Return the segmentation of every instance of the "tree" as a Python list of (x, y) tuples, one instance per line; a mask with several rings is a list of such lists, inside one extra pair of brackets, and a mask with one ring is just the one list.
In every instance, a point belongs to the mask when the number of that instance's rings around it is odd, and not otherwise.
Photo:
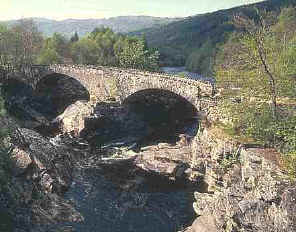
[(227, 48), (236, 46), (236, 50), (232, 51), (231, 57), (228, 61), (228, 67), (224, 66), (218, 68), (217, 77), (221, 84), (226, 81), (235, 85), (235, 87), (241, 88), (240, 92), (246, 97), (258, 97), (267, 101), (271, 101), (271, 108), (274, 120), (277, 116), (277, 100), (279, 96), (284, 96), (286, 91), (288, 82), (293, 82), (293, 80), (287, 76), (283, 75), (283, 62), (284, 57), (287, 53), (288, 48), (283, 46), (282, 41), (278, 41), (273, 33), (272, 28), (267, 22), (266, 18), (261, 15), (258, 16), (258, 21), (239, 15), (241, 16), (235, 16), (234, 20), (235, 24), (243, 30), (242, 36), (237, 40), (236, 45), (224, 45)]
[(56, 50), (52, 48), (47, 47), (43, 49), (42, 50), (37, 60), (37, 63), (40, 64), (47, 65), (54, 64), (58, 64), (62, 62), (62, 59), (59, 55)]
[[(295, 45), (296, 37), (296, 32), (289, 39), (279, 36), (277, 30), (280, 20), (269, 15), (262, 14), (258, 14), (257, 19), (253, 20), (245, 16), (240, 15), (235, 17), (235, 24), (240, 27), (241, 32), (232, 34), (227, 42), (220, 50), (216, 64), (216, 76), (218, 84), (224, 89), (223, 95), (226, 99), (224, 109), (228, 111), (236, 125), (236, 128), (243, 129), (243, 133), (250, 135), (261, 141), (272, 141), (272, 143), (278, 143), (282, 140), (288, 141), (279, 135), (285, 130), (293, 125), (293, 114), (290, 113), (289, 105), (285, 105), (285, 99), (296, 99), (296, 80), (295, 76), (296, 70), (296, 49)], [(282, 105), (277, 105), (280, 99)]]
[(151, 70), (157, 70), (159, 66), (158, 65), (159, 55), (158, 51), (146, 48), (146, 44), (145, 40), (134, 37), (127, 36), (114, 33), (111, 29), (105, 28), (95, 28), (91, 33), (84, 37), (80, 40), (71, 44), (71, 51), (72, 57), (75, 63), (90, 64), (100, 65), (105, 66), (118, 66), (128, 68), (135, 68)]
[(48, 40), (48, 44), (47, 46), (56, 51), (61, 57), (65, 57), (69, 56), (68, 42), (66, 38), (62, 35), (58, 33), (54, 33), (52, 37)]
[(284, 8), (282, 9), (280, 14), (278, 17), (278, 22), (276, 26), (275, 27), (275, 31), (276, 31), (278, 35), (282, 37), (284, 41), (291, 39), (295, 34), (296, 28), (295, 29), (296, 17), (296, 11), (294, 7), (287, 7), (289, 8)]
[(79, 41), (79, 37), (76, 31), (72, 37), (71, 36), (70, 42), (73, 43)]
[(23, 66), (32, 65), (36, 60), (37, 55), (39, 52), (42, 46), (42, 41), (43, 39), (41, 34), (38, 30), (36, 25), (33, 20), (29, 19), (21, 19), (12, 29), (13, 35), (12, 42), (14, 43), (15, 51), (14, 57), (15, 59), (14, 65), (18, 67)]
[(96, 43), (92, 39), (85, 37), (76, 42), (71, 45), (71, 54), (73, 61), (77, 64), (96, 64), (97, 60), (98, 60), (97, 47)]
[(213, 70), (212, 70), (215, 52), (216, 47), (215, 46), (211, 41), (209, 37), (208, 40), (205, 42), (203, 44), (200, 48), (193, 50), (193, 51), (188, 57), (186, 61), (186, 68), (191, 71), (199, 73), (203, 75), (211, 75), (213, 74)]
[(42, 49), (38, 57), (38, 63), (43, 64), (47, 64), (62, 63), (64, 57), (70, 57), (70, 46), (68, 40), (62, 35), (58, 33), (54, 33), (52, 37), (48, 38), (44, 41)]
[(145, 50), (145, 43), (143, 40), (135, 38), (127, 38), (122, 44), (121, 51), (117, 53), (117, 56), (119, 61), (119, 65), (123, 67), (129, 68), (144, 69), (154, 71), (158, 69), (158, 66), (159, 54), (157, 50), (153, 51)]
[(9, 32), (6, 26), (4, 25), (0, 25), (0, 65), (10, 64), (9, 63), (11, 58), (9, 52), (9, 42), (8, 44), (9, 38)]
[(36, 60), (38, 54), (42, 46), (43, 39), (41, 35), (36, 26), (32, 20), (20, 20), (17, 24), (10, 29), (4, 26), (0, 26), (0, 39), (1, 59), (0, 63), (9, 64), (13, 66), (18, 69), (24, 66), (33, 64)]

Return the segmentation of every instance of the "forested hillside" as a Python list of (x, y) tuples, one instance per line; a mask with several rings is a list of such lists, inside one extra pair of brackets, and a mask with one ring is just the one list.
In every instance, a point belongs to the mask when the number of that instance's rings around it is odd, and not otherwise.
[(181, 66), (186, 65), (188, 70), (200, 73), (207, 75), (211, 75), (216, 53), (218, 47), (225, 42), (228, 37), (235, 29), (231, 22), (234, 15), (241, 13), (252, 16), (252, 15), (256, 15), (254, 8), (255, 7), (260, 10), (264, 9), (278, 15), (282, 7), (296, 4), (296, 0), (271, 0), (255, 4), (233, 8), (231, 9), (218, 11), (216, 12), (193, 16), (161, 27), (143, 30), (131, 34), (138, 35), (145, 34), (148, 42), (149, 47), (157, 48), (159, 50), (160, 54), (161, 65), (170, 66)]
[[(55, 33), (59, 33), (65, 35), (63, 36), (70, 37), (75, 32), (77, 32), (79, 36), (83, 36), (87, 33), (91, 32), (97, 27), (106, 27), (111, 29), (115, 32), (124, 33), (139, 30), (146, 28), (157, 27), (161, 25), (166, 25), (179, 19), (175, 18), (166, 18), (146, 16), (121, 16), (105, 19), (70, 19), (59, 21), (42, 18), (33, 18), (33, 20), (37, 26), (40, 31), (46, 36), (51, 36)], [(15, 25), (19, 21), (15, 20), (4, 22), (11, 26)]]

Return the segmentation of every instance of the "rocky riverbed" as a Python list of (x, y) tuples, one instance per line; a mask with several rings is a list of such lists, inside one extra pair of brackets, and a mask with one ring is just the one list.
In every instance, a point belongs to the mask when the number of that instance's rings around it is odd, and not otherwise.
[[(194, 200), (193, 193), (196, 183), (189, 178), (193, 171), (190, 167), (189, 162), (191, 151), (189, 144), (184, 140), (185, 134), (178, 135), (169, 133), (166, 129), (169, 125), (162, 125), (158, 129), (152, 128), (138, 116), (116, 102), (102, 103), (93, 108), (86, 102), (78, 101), (66, 109), (63, 113), (47, 124), (46, 130), (40, 130), (40, 126), (36, 126), (37, 130), (31, 129), (22, 129), (18, 128), (10, 139), (14, 147), (13, 156), (15, 161), (14, 170), (15, 175), (14, 180), (20, 187), (20, 196), (19, 200), (25, 207), (21, 209), (14, 219), (17, 227), (14, 231), (138, 231), (177, 231), (191, 224), (195, 215), (192, 206)], [(197, 129), (195, 123), (190, 133)], [(22, 210), (28, 210), (25, 216)], [(186, 130), (191, 126), (187, 125)]]
[(9, 153), (12, 163), (8, 187), (5, 191), (0, 190), (0, 231), (28, 232), (113, 231), (141, 231), (234, 232), (238, 231), (251, 232), (256, 231), (263, 232), (289, 232), (296, 231), (295, 183), (289, 179), (282, 167), (280, 154), (271, 149), (261, 148), (248, 148), (229, 137), (220, 129), (206, 119), (200, 118), (201, 129), (197, 125), (197, 117), (191, 109), (185, 114), (181, 110), (184, 104), (179, 104), (178, 108), (171, 111), (157, 103), (146, 102), (144, 98), (132, 99), (141, 101), (131, 101), (136, 107), (122, 105), (115, 101), (101, 102), (95, 105), (85, 100), (79, 100), (68, 105), (62, 112), (54, 110), (50, 104), (45, 104), (50, 98), (44, 97), (36, 98), (34, 91), (27, 87), (23, 92), (12, 89), (6, 100), (9, 111), (13, 115), (0, 120), (0, 128), (9, 128), (11, 132), (6, 142), (10, 146)]

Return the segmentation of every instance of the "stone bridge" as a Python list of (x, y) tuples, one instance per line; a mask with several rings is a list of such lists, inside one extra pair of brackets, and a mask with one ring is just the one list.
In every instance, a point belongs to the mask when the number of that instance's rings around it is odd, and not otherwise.
[(142, 112), (142, 114), (148, 114), (153, 111), (160, 111), (160, 114), (149, 115), (149, 117), (161, 117), (164, 113), (169, 120), (176, 121), (197, 118), (201, 115), (209, 115), (216, 104), (213, 84), (179, 77), (173, 75), (161, 73), (136, 70), (106, 67), (70, 65), (53, 65), (51, 66), (34, 66), (24, 71), (26, 74), (26, 82), (31, 85), (35, 92), (50, 99), (56, 107), (58, 113), (62, 113), (67, 106), (78, 100), (85, 100), (90, 101), (93, 105), (104, 100), (114, 98), (122, 103), (133, 107), (133, 110)]
[[(178, 96), (182, 100), (192, 104), (199, 112), (201, 110), (206, 112), (211, 107), (215, 105), (214, 96), (214, 91), (213, 86), (209, 83), (182, 78), (172, 75), (161, 73), (142, 71), (130, 69), (125, 69), (105, 67), (89, 66), (77, 66), (54, 65), (47, 67), (38, 67), (39, 70), (34, 70), (34, 81), (33, 85), (38, 89), (43, 85), (45, 88), (49, 86), (50, 79), (57, 79), (52, 84), (51, 88), (58, 88), (54, 84), (58, 85), (61, 81), (68, 79), (76, 80), (88, 91), (90, 99), (95, 103), (106, 99), (107, 98), (118, 98), (122, 103), (131, 96), (145, 96), (147, 101), (153, 95), (157, 94), (161, 99), (169, 104), (169, 98), (174, 98)], [(76, 82), (75, 90), (79, 89), (79, 84)]]

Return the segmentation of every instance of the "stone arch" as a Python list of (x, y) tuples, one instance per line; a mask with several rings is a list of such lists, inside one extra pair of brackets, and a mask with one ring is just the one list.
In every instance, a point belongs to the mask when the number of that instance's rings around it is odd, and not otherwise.
[(198, 128), (198, 123), (197, 119), (198, 111), (194, 105), (182, 96), (171, 91), (162, 89), (152, 88), (138, 91), (130, 95), (123, 100), (122, 104), (127, 107), (132, 111), (139, 115), (144, 121), (148, 123), (153, 132), (157, 133), (157, 131), (163, 130), (163, 134), (168, 134), (172, 136), (177, 136), (177, 137), (181, 134), (186, 134), (192, 137), (196, 135)]
[(42, 77), (38, 82), (35, 87), (35, 92), (37, 97), (41, 98), (46, 99), (46, 102), (50, 102), (51, 107), (53, 107), (53, 111), (56, 116), (64, 111), (66, 107), (75, 102), (81, 100), (89, 101), (90, 95), (86, 87), (79, 82), (79, 81), (74, 78), (64, 74), (56, 73), (51, 73)]

